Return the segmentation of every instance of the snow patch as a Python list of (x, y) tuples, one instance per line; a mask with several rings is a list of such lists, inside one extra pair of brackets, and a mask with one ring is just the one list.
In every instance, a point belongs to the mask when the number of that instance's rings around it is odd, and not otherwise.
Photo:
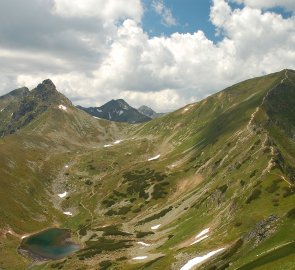
[(189, 245), (193, 245), (199, 242), (200, 242), (205, 239), (209, 237), (210, 236), (206, 235), (198, 239), (191, 244)]
[(101, 112), (103, 111), (99, 109), (95, 109), (98, 111), (96, 112)]
[(94, 116), (92, 117), (96, 119), (101, 119), (101, 118)]
[(186, 107), (183, 111), (183, 113), (188, 112), (186, 111), (190, 110), (191, 107), (193, 107), (193, 105), (190, 105)]
[(156, 229), (160, 228), (161, 224), (157, 224), (159, 225), (152, 226), (151, 229), (154, 230), (158, 230)]
[(69, 165), (65, 165), (65, 168), (68, 169), (69, 167)]
[(204, 235), (208, 233), (210, 230), (210, 228), (207, 228), (205, 229), (198, 234), (195, 238), (195, 239), (199, 238)]
[(67, 211), (68, 212), (63, 212), (64, 214), (68, 216), (72, 216), (73, 214), (71, 212)]
[(103, 146), (105, 147), (105, 148), (114, 146), (111, 144), (107, 144)]
[(132, 258), (132, 260), (143, 260), (148, 258), (148, 256), (140, 256)]
[(58, 108), (65, 111), (67, 110), (67, 107), (63, 105), (59, 105)]
[(61, 198), (62, 198), (66, 197), (68, 193), (66, 192), (62, 193), (57, 195)]
[(146, 247), (152, 246), (151, 245), (144, 242), (137, 242), (137, 244), (139, 244)]
[(148, 159), (148, 161), (151, 161), (159, 159), (161, 155), (160, 154), (156, 156)]
[(114, 142), (114, 144), (118, 144), (122, 142), (122, 140), (118, 140)]
[(221, 252), (225, 248), (222, 248), (217, 250), (207, 253), (209, 254), (203, 255), (205, 256), (195, 257), (195, 258), (188, 261), (180, 270), (189, 270), (193, 268), (195, 266), (199, 264), (200, 264), (216, 254)]

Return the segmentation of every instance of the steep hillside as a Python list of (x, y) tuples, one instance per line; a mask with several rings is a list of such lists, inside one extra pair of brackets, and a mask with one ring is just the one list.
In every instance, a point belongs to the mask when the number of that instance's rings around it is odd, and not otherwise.
[(13, 114), (17, 109), (21, 101), (25, 97), (30, 94), (29, 93), (29, 89), (25, 87), (11, 91), (10, 93), (0, 97), (0, 132), (1, 136), (5, 135), (6, 134), (8, 129), (11, 124), (11, 119), (12, 121)]
[(138, 123), (146, 122), (152, 119), (149, 117), (139, 112), (139, 111), (132, 107), (122, 99), (117, 99), (119, 100), (112, 100), (108, 102), (100, 107), (93, 107), (85, 108), (81, 106), (76, 106), (80, 109), (86, 112), (95, 117), (108, 120), (117, 122)]
[[(294, 207), (295, 203), (294, 173), (295, 169), (295, 142), (294, 138), (295, 122), (295, 71), (284, 70), (267, 76), (251, 79), (228, 88), (199, 102), (188, 105), (174, 112), (140, 125), (116, 125), (111, 122), (98, 120), (83, 113), (77, 116), (73, 107), (65, 111), (52, 107), (15, 134), (1, 138), (1, 173), (5, 176), (1, 181), (3, 201), (1, 201), (0, 248), (5, 253), (0, 259), (0, 269), (26, 269), (31, 261), (15, 252), (23, 236), (50, 227), (70, 228), (73, 238), (82, 246), (79, 251), (64, 259), (33, 264), (31, 269), (138, 269), (151, 270), (224, 269), (235, 270), (260, 269), (295, 269)], [(70, 123), (82, 123), (96, 121), (103, 127), (88, 137), (89, 132), (81, 133), (86, 127), (80, 125), (76, 131)], [(63, 123), (69, 136), (64, 136), (55, 129)], [(96, 132), (102, 132), (108, 129), (100, 141), (94, 141)], [(51, 120), (60, 118), (60, 122)]]

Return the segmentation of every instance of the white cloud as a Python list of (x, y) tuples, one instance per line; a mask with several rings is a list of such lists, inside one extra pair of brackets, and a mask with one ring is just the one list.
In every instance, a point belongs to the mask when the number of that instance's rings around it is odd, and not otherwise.
[(107, 21), (115, 21), (119, 19), (126, 18), (131, 18), (139, 22), (143, 13), (143, 9), (140, 0), (103, 0), (54, 0), (54, 12), (59, 15), (67, 17), (98, 17)]
[(152, 2), (152, 6), (155, 12), (161, 16), (162, 18), (162, 23), (167, 26), (172, 26), (177, 24), (176, 20), (173, 15), (171, 9), (165, 6), (164, 1), (165, 0), (153, 0)]
[[(0, 83), (2, 94), (14, 88), (7, 88), (26, 85), (32, 88), (44, 79), (51, 78), (59, 90), (66, 95), (77, 104), (89, 106), (100, 105), (113, 98), (124, 98), (134, 106), (149, 105), (159, 111), (168, 111), (202, 98), (223, 88), (241, 80), (286, 68), (295, 68), (295, 17), (285, 18), (278, 14), (248, 6), (238, 9), (232, 9), (226, 0), (214, 0), (211, 9), (210, 18), (217, 30), (223, 34), (221, 42), (213, 43), (201, 30), (188, 34), (175, 33), (169, 36), (151, 37), (145, 33), (139, 20), (141, 13), (122, 10), (121, 1), (104, 1), (101, 6), (118, 3), (117, 9), (110, 11), (95, 11), (89, 13), (83, 8), (72, 11), (64, 6), (61, 10), (69, 12), (64, 15), (60, 10), (58, 15), (50, 13), (44, 16), (50, 23), (50, 31), (43, 34), (46, 24), (40, 29), (31, 28), (25, 34), (24, 40), (38, 40), (38, 48), (34, 42), (27, 42), (25, 47), (20, 41), (9, 40), (9, 34), (2, 41), (0, 48), (1, 74)], [(70, 39), (70, 45), (62, 37), (67, 34)], [(117, 19), (129, 17), (120, 23)], [(95, 17), (87, 18), (83, 17), (90, 14)], [(95, 2), (79, 1), (83, 4)], [(107, 27), (100, 24), (107, 21)], [(0, 24), (0, 34), (2, 29), (4, 24)], [(54, 24), (55, 20), (60, 20), (58, 24)], [(160, 12), (163, 7), (157, 6)], [(61, 32), (56, 31), (61, 27)]]
[(211, 8), (210, 17), (211, 20), (214, 25), (218, 27), (222, 27), (229, 18), (230, 18), (231, 14), (231, 9), (228, 3), (222, 0), (213, 0), (213, 4)]
[(248, 6), (253, 8), (266, 9), (277, 7), (282, 7), (290, 11), (295, 11), (295, 1), (293, 0), (231, 0), (234, 2)]
[(162, 90), (153, 92), (148, 92), (142, 93), (144, 92), (125, 91), (120, 94), (123, 99), (127, 100), (136, 107), (140, 104), (144, 104), (151, 107), (155, 110), (159, 111), (160, 112), (166, 112), (165, 108), (169, 108), (170, 111), (178, 108), (182, 106), (186, 105), (187, 101), (186, 99), (181, 97), (177, 91), (170, 89), (166, 89)]

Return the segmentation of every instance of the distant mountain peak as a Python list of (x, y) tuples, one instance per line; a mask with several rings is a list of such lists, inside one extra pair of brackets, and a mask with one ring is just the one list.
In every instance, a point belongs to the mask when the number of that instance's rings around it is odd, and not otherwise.
[(123, 122), (136, 123), (145, 122), (151, 120), (151, 118), (141, 113), (137, 110), (129, 105), (126, 101), (122, 99), (119, 99), (115, 100), (113, 99), (111, 100), (100, 107), (93, 107), (85, 108), (80, 106), (76, 106), (80, 109), (95, 117), (118, 122)]
[(154, 118), (152, 119), (157, 118), (161, 116), (165, 114), (161, 113), (158, 113), (153, 110), (153, 109), (145, 105), (141, 105), (143, 106), (140, 106), (137, 110), (141, 113), (147, 116), (147, 117)]

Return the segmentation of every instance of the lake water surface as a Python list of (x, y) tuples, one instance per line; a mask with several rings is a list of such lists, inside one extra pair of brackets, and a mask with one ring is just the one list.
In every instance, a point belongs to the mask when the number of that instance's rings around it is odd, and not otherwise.
[(56, 228), (52, 228), (46, 230), (30, 236), (24, 239), (23, 240), (19, 248), (20, 253), (26, 255), (35, 259), (45, 260), (60, 259), (69, 255), (81, 248), (71, 240), (71, 234), (69, 230)]

